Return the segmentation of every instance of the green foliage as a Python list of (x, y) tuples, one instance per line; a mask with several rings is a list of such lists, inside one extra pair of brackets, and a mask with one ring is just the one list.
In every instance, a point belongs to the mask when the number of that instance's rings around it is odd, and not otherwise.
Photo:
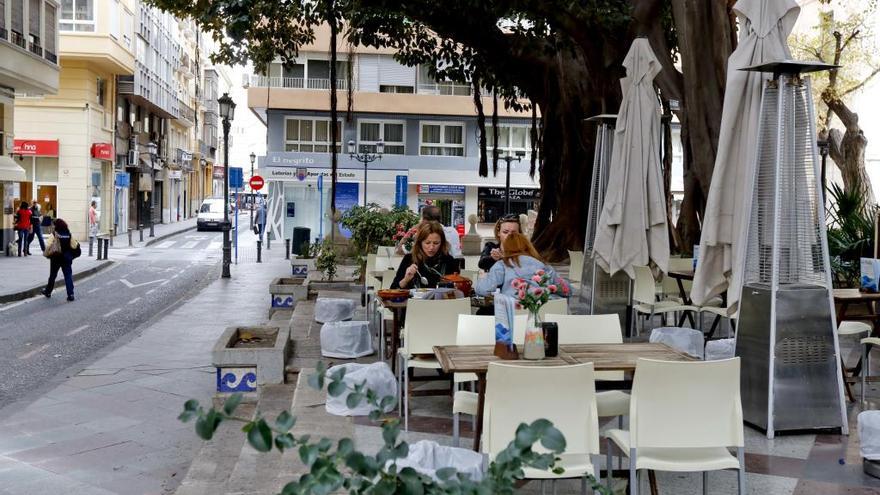
[(837, 184), (831, 184), (829, 193), (832, 203), (828, 211), (829, 223), (827, 233), (830, 259), (835, 278), (847, 286), (858, 286), (860, 275), (860, 257), (871, 257), (874, 243), (874, 219), (878, 211), (877, 206), (866, 203), (866, 195), (860, 186), (847, 191)]
[(320, 243), (312, 243), (308, 241), (304, 241), (301, 246), (300, 251), (299, 257), (305, 259), (310, 259), (316, 256), (320, 249)]
[(330, 238), (325, 238), (321, 244), (314, 244), (313, 246), (320, 246), (316, 254), (316, 260), (315, 265), (317, 269), (321, 271), (325, 280), (333, 281), (337, 273), (337, 253)]
[(371, 203), (366, 206), (356, 206), (343, 213), (339, 223), (350, 230), (352, 234), (351, 241), (360, 256), (364, 257), (368, 254), (374, 252), (377, 246), (394, 244), (392, 238), (399, 230), (407, 230), (417, 223), (419, 219), (417, 214), (413, 212), (406, 206), (395, 206), (391, 211), (382, 208), (377, 204)]
[[(310, 468), (310, 472), (284, 486), (281, 495), (317, 494), (321, 495), (343, 490), (353, 494), (365, 493), (386, 494), (501, 494), (506, 495), (515, 493), (516, 483), (523, 479), (525, 467), (554, 471), (557, 475), (564, 470), (555, 464), (567, 445), (561, 432), (545, 419), (519, 425), (511, 442), (491, 463), (482, 481), (476, 483), (452, 468), (443, 468), (436, 472), (439, 482), (408, 467), (398, 470), (396, 461), (408, 456), (409, 446), (402, 439), (399, 419), (382, 419), (383, 411), (393, 408), (397, 400), (394, 396), (379, 397), (361, 383), (351, 388), (343, 381), (346, 369), (340, 368), (329, 373), (323, 363), (319, 363), (315, 374), (308, 376), (308, 382), (313, 388), (322, 389), (327, 385), (328, 394), (336, 397), (348, 392), (349, 407), (354, 407), (366, 400), (373, 408), (369, 418), (381, 422), (383, 446), (374, 456), (357, 451), (352, 439), (344, 438), (335, 443), (326, 437), (315, 441), (308, 435), (296, 436), (290, 432), (296, 419), (285, 411), (272, 424), (258, 414), (255, 418), (241, 418), (233, 415), (240, 401), (239, 395), (232, 395), (221, 410), (205, 410), (194, 400), (187, 401), (179, 420), (186, 422), (196, 418), (196, 432), (201, 438), (209, 440), (223, 421), (241, 421), (249, 444), (260, 452), (268, 452), (274, 448), (280, 451), (295, 449), (303, 463)], [(601, 494), (610, 495), (609, 491), (592, 477), (588, 476), (592, 489)], [(538, 443), (545, 449), (538, 453), (532, 448)], [(211, 426), (199, 428), (200, 423)]]

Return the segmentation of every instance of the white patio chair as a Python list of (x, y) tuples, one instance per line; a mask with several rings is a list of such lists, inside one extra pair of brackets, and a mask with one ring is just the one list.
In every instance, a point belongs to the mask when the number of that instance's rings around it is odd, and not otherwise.
[(699, 310), (697, 307), (670, 300), (658, 301), (654, 277), (650, 268), (646, 266), (634, 266), (635, 278), (633, 288), (633, 306), (634, 316), (633, 320), (634, 330), (634, 335), (638, 336), (639, 330), (638, 315), (646, 315), (649, 322), (652, 322), (654, 314), (666, 314), (671, 313), (675, 314), (682, 311), (690, 311), (695, 313)]
[[(703, 493), (708, 494), (707, 472), (724, 469), (738, 469), (738, 494), (743, 495), (745, 491), (744, 433), (740, 389), (740, 358), (714, 361), (670, 362), (640, 358), (637, 362), (630, 405), (630, 430), (607, 430), (607, 455), (606, 468), (611, 472), (612, 444), (625, 456), (630, 459), (629, 486), (631, 495), (637, 495), (639, 488), (637, 474), (639, 470), (651, 470), (681, 472), (703, 471)], [(729, 448), (736, 448), (737, 456), (730, 454)], [(610, 475), (606, 480), (610, 489), (612, 480)]]
[(576, 251), (568, 250), (569, 258), (569, 280), (573, 288), (579, 288), (582, 280), (582, 276), (584, 260), (584, 255), (583, 251)]
[(442, 369), (433, 352), (433, 346), (454, 345), (456, 341), (458, 315), (470, 315), (470, 298), (444, 300), (426, 300), (410, 299), (407, 304), (407, 314), (403, 332), (403, 344), (398, 353), (400, 364), (399, 368), (401, 375), (399, 382), (403, 385), (400, 396), (403, 408), (405, 430), (408, 431), (409, 399), (412, 392), (409, 376), (409, 369)]
[[(581, 478), (581, 492), (586, 493), (586, 475), (596, 476), (597, 472), (592, 463), (591, 456), (599, 453), (598, 432), (598, 420), (595, 398), (593, 363), (565, 366), (540, 367), (491, 362), (488, 368), (483, 424), (482, 450), (493, 460), (514, 438), (519, 423), (529, 423), (542, 418), (549, 420), (566, 438), (566, 448), (557, 465), (565, 470), (558, 475), (549, 470), (524, 468), (525, 479), (536, 480), (553, 480), (562, 479)], [(539, 443), (533, 448), (537, 451), (545, 451)]]

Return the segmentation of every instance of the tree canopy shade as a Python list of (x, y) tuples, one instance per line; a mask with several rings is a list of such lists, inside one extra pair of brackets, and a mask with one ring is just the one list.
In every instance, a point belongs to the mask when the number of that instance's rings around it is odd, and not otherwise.
[[(352, 43), (396, 49), (398, 60), (408, 65), (425, 64), (433, 77), (469, 83), (492, 91), (504, 106), (525, 110), (540, 109), (541, 126), (532, 128), (540, 149), (536, 165), (541, 174), (542, 197), (533, 241), (551, 261), (565, 256), (566, 249), (582, 249), (595, 130), (584, 125), (583, 119), (602, 113), (617, 113), (621, 97), (619, 80), (624, 74), (621, 62), (635, 36), (646, 36), (664, 68), (655, 80), (665, 103), (676, 99), (684, 149), (685, 196), (677, 228), (682, 248), (688, 249), (699, 240), (699, 216), (704, 208), (716, 152), (725, 79), (726, 60), (735, 45), (735, 29), (728, 0), (582, 0), (572, 1), (532, 0), (451, 0), (447, 1), (329, 0), (292, 1), (262, 0), (148, 0), (179, 16), (191, 16), (221, 44), (215, 61), (232, 64), (251, 61), (259, 71), (276, 58), (292, 63), (302, 45), (313, 42), (315, 27), (328, 23), (339, 27), (341, 35)], [(485, 122), (483, 109), (478, 107), (479, 121)], [(488, 172), (488, 163), (481, 162), (481, 172)], [(682, 71), (675, 69), (676, 58), (680, 59)], [(331, 93), (335, 99), (335, 79)]]

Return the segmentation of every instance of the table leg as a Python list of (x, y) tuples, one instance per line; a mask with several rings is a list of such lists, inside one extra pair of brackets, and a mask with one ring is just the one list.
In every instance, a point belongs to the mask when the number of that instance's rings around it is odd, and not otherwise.
[(391, 338), (391, 348), (388, 354), (391, 358), (391, 363), (392, 373), (396, 374), (396, 370), (398, 359), (399, 337), (400, 332), (399, 323), (399, 313), (396, 309), (392, 311), (393, 317), (393, 326)]
[[(687, 305), (691, 305), (693, 303), (684, 288), (682, 278), (676, 278), (677, 285), (679, 289), (680, 294), (683, 304)], [(689, 311), (686, 311), (682, 316), (678, 324), (680, 328), (683, 324), (686, 317), (694, 329), (696, 326), (693, 314)]]
[(485, 402), (486, 378), (486, 373), (478, 373), (477, 388), (478, 400), (477, 423), (474, 432), (474, 451), (480, 452), (480, 444), (483, 428), (483, 422)]

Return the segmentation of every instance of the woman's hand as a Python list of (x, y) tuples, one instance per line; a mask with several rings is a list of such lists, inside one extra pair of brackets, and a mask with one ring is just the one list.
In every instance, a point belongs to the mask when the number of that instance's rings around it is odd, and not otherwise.
[(410, 285), (410, 283), (413, 279), (418, 273), (418, 266), (415, 264), (411, 264), (406, 270), (403, 278), (400, 283), (405, 283), (406, 285)]
[(495, 261), (501, 260), (503, 258), (503, 254), (499, 248), (495, 248), (491, 250), (490, 255)]

